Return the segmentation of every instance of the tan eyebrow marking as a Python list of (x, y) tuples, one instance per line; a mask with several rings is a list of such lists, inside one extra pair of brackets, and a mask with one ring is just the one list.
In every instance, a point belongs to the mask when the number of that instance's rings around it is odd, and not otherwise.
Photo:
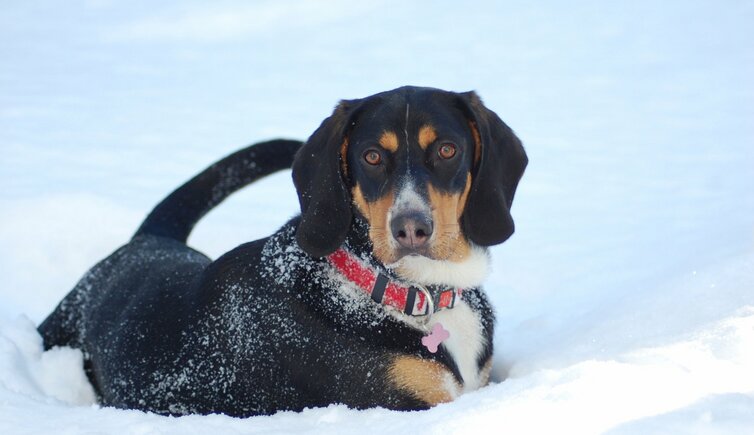
[(384, 131), (379, 140), (379, 144), (385, 149), (391, 152), (395, 153), (398, 148), (398, 140), (397, 136), (394, 132), (388, 131)]
[(425, 125), (420, 128), (418, 136), (418, 142), (420, 147), (424, 150), (432, 143), (437, 139), (437, 134), (434, 128), (430, 125)]

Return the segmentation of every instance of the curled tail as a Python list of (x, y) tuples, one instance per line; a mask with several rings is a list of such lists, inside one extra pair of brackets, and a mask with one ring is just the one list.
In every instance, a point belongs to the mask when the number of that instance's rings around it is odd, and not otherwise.
[(256, 144), (236, 152), (215, 163), (174, 191), (154, 208), (137, 231), (134, 237), (142, 235), (154, 235), (170, 238), (185, 243), (193, 227), (203, 216), (235, 191), (265, 176), (280, 170), (290, 168), (295, 154), (302, 144), (300, 141), (279, 139)]

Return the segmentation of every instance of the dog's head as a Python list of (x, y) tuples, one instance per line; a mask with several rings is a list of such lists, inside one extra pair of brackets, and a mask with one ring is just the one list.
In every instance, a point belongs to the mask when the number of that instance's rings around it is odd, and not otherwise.
[(405, 257), (419, 256), (434, 260), (458, 262), (467, 258), (473, 245), (488, 246), (504, 242), (515, 231), (510, 209), (517, 185), (527, 163), (527, 158), (520, 141), (495, 113), (486, 108), (474, 92), (456, 93), (427, 88), (405, 87), (357, 100), (342, 101), (299, 151), (293, 165), (293, 179), (298, 192), (302, 215), (297, 232), (297, 241), (306, 252), (315, 257), (325, 256), (339, 248), (346, 238), (355, 214), (367, 222), (374, 255), (382, 264), (389, 265)]

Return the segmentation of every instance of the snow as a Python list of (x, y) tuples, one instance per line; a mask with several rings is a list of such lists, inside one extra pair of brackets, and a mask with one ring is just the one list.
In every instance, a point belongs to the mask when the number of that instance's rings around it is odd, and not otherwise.
[[(754, 127), (753, 5), (749, 2), (641, 1), (619, 4), (604, 2), (417, 2), (377, 1), (358, 5), (342, 2), (114, 2), (99, 0), (75, 3), (4, 3), (0, 8), (0, 211), (0, 433), (375, 433), (420, 431), (430, 433), (751, 433), (754, 429)], [(517, 231), (508, 242), (492, 249), (487, 290), (498, 314), (493, 374), (498, 383), (425, 412), (357, 411), (340, 406), (237, 420), (222, 415), (173, 418), (96, 406), (82, 372), (80, 351), (61, 348), (43, 353), (35, 327), (90, 266), (127, 240), (154, 203), (203, 167), (249, 142), (276, 137), (307, 138), (339, 99), (363, 96), (407, 84), (425, 85), (461, 91), (473, 89), (521, 136), (531, 160), (512, 205)], [(204, 219), (190, 239), (191, 245), (214, 257), (245, 241), (269, 235), (299, 208), (288, 172), (264, 180), (236, 195)]]

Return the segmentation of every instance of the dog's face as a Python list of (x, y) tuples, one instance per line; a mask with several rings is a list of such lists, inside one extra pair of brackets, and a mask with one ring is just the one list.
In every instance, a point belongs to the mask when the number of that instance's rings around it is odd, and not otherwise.
[(475, 139), (474, 128), (459, 108), (453, 106), (440, 95), (427, 94), (417, 95), (409, 102), (399, 94), (375, 103), (367, 115), (370, 122), (356, 122), (347, 136), (341, 155), (342, 168), (357, 212), (367, 221), (374, 254), (383, 264), (392, 264), (407, 255), (419, 255), (438, 260), (460, 261), (466, 258), (470, 249), (469, 242), (461, 230), (460, 221), (471, 186), (473, 164), (478, 155), (479, 145)]
[(294, 163), (293, 174), (302, 209), (302, 220), (296, 236), (301, 247), (313, 256), (325, 256), (343, 244), (355, 214), (367, 222), (374, 255), (382, 264), (389, 265), (405, 257), (418, 256), (441, 261), (464, 261), (474, 244), (485, 246), (503, 242), (514, 230), (509, 210), (515, 190), (527, 162), (523, 148), (511, 130), (472, 93), (461, 94), (426, 88), (405, 87), (357, 100), (343, 101), (300, 150)]

